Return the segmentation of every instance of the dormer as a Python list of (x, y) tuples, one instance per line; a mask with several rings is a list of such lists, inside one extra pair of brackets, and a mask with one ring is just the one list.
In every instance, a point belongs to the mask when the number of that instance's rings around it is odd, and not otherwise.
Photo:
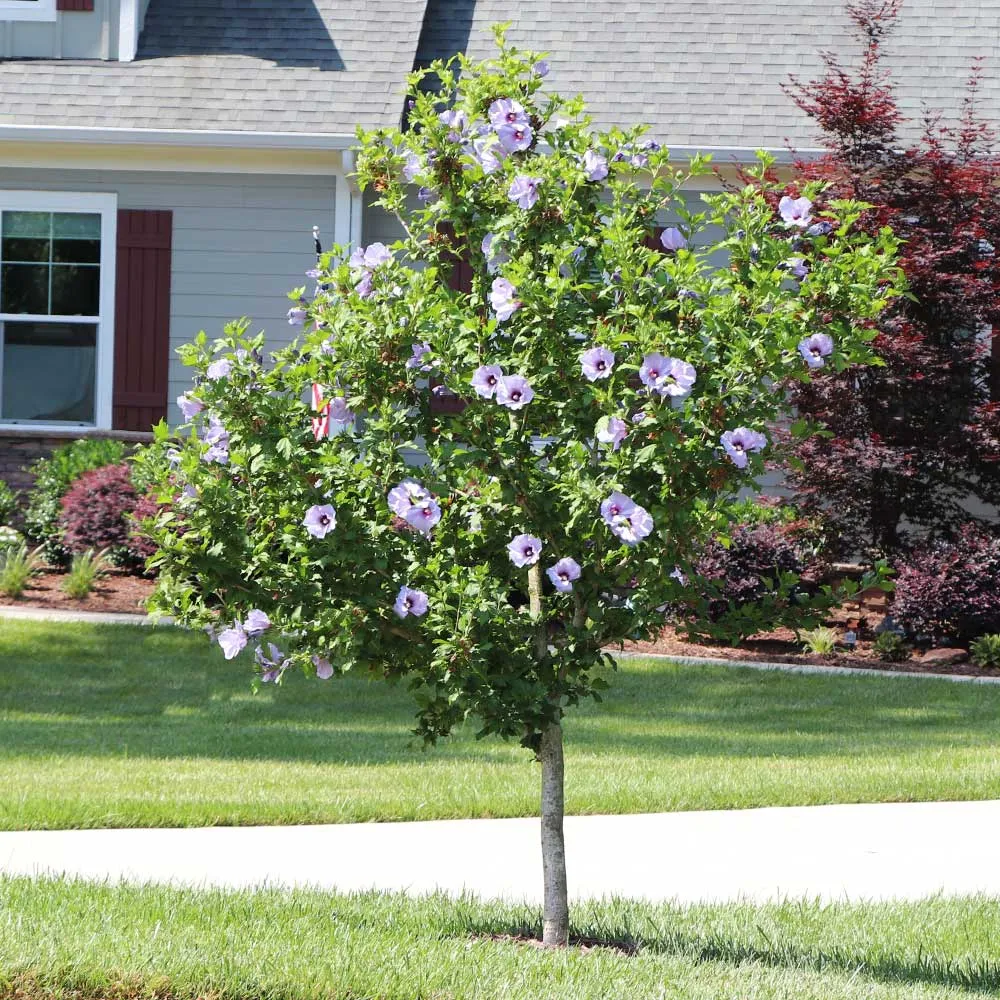
[(135, 58), (138, 37), (149, 0), (0, 0), (0, 59), (46, 59), (130, 61)]

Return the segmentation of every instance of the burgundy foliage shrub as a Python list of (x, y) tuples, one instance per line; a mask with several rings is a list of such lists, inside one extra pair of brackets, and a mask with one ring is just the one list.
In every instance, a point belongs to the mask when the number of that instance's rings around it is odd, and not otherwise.
[(800, 510), (826, 516), (843, 553), (893, 554), (911, 549), (919, 537), (947, 538), (974, 518), (961, 503), (971, 495), (990, 505), (1000, 494), (1000, 369), (991, 357), (992, 329), (1000, 323), (1000, 165), (995, 134), (976, 114), (975, 101), (979, 67), (975, 63), (957, 126), (950, 128), (931, 115), (920, 129), (907, 129), (882, 62), (882, 44), (900, 13), (900, 0), (858, 0), (846, 7), (864, 51), (859, 70), (847, 70), (836, 54), (823, 55), (824, 74), (809, 83), (793, 80), (788, 93), (822, 130), (826, 155), (797, 165), (801, 176), (831, 185), (812, 213), (836, 212), (831, 203), (836, 198), (857, 198), (873, 205), (863, 224), (872, 232), (889, 225), (903, 240), (900, 263), (913, 297), (900, 297), (879, 317), (875, 345), (885, 367), (850, 368), (840, 373), (829, 367), (791, 386), (792, 401), (800, 414), (831, 432), (794, 445), (801, 465), (790, 472)]
[(1000, 538), (972, 526), (966, 526), (954, 542), (937, 544), (900, 564), (893, 616), (914, 635), (939, 640), (968, 641), (984, 634), (1000, 632)]
[(105, 466), (85, 473), (77, 479), (62, 499), (61, 524), (64, 544), (72, 552), (109, 550), (112, 560), (122, 565), (135, 564), (129, 550), (130, 514), (136, 506), (138, 498), (130, 479), (130, 467), (124, 463)]
[(155, 543), (150, 537), (144, 523), (158, 515), (163, 508), (153, 496), (147, 494), (138, 498), (128, 518), (128, 545), (131, 553), (137, 561), (143, 563), (157, 551), (157, 547)]

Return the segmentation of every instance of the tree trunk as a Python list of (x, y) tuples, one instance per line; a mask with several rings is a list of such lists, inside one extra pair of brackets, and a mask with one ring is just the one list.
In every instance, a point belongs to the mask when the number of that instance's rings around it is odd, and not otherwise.
[[(564, 762), (561, 724), (557, 721), (547, 724), (542, 731), (538, 755), (541, 766), (541, 841), (543, 868), (544, 902), (543, 909), (543, 945), (547, 947), (565, 947), (568, 943), (569, 929), (568, 897), (563, 823), (564, 817)], [(536, 562), (528, 571), (529, 609), (536, 622), (536, 654), (540, 662), (548, 655), (547, 627), (543, 615), (541, 566)]]
[(564, 765), (561, 727), (559, 723), (550, 723), (542, 733), (539, 753), (542, 775), (541, 800), (541, 837), (544, 891), (543, 924), (543, 944), (547, 947), (563, 947), (568, 944), (569, 932), (568, 896), (563, 822), (564, 814)]

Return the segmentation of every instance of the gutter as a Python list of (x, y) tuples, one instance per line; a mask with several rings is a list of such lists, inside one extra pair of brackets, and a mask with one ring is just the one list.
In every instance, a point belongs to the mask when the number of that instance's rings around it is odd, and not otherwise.
[(358, 142), (354, 134), (203, 130), (11, 125), (0, 124), (0, 141), (69, 143), (120, 146), (174, 146), (191, 148), (342, 151), (352, 147)]

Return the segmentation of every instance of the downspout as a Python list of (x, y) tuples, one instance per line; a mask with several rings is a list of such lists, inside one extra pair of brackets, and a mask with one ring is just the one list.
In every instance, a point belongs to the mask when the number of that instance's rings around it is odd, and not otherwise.
[(345, 150), (342, 154), (345, 178), (350, 194), (349, 241), (353, 247), (363, 246), (363, 195), (357, 185), (354, 175), (356, 168), (356, 158), (353, 150)]
[(120, 0), (118, 43), (118, 61), (123, 62), (130, 62), (135, 60), (137, 52), (141, 23), (139, 6), (142, 0)]

